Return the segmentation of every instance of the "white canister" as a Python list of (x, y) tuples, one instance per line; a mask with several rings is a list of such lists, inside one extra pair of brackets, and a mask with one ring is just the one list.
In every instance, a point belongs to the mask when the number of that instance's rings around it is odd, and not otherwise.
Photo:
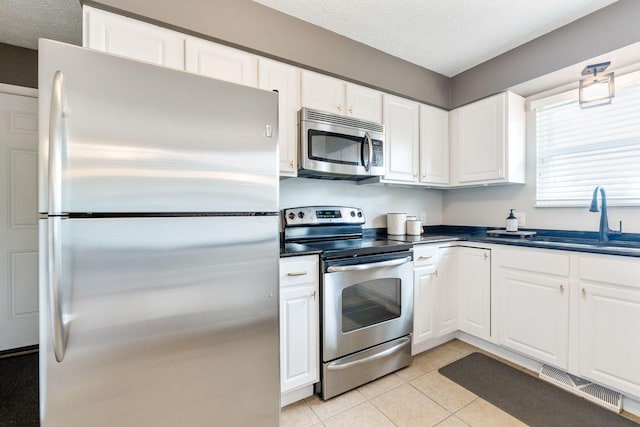
[(411, 235), (418, 236), (422, 234), (423, 230), (421, 221), (417, 220), (407, 220), (406, 225), (406, 233), (407, 235)]
[(387, 213), (387, 233), (393, 235), (405, 235), (406, 231), (406, 213)]

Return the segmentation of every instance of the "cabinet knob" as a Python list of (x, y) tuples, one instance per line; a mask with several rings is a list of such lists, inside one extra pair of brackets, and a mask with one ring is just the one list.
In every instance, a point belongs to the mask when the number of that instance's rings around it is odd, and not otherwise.
[(422, 178), (426, 178), (426, 173), (422, 173)]
[(298, 272), (290, 272), (286, 274), (291, 277), (298, 276), (303, 276), (308, 274), (307, 271), (302, 271)]
[(486, 261), (489, 257), (490, 256), (486, 253), (482, 254), (484, 255), (484, 260)]
[(560, 285), (560, 291), (562, 295), (564, 292), (564, 285)]
[(416, 173), (413, 175), (414, 179), (417, 179), (418, 178), (418, 174)]
[(434, 273), (434, 277), (438, 277), (438, 270), (435, 270)]
[(348, 110), (348, 112), (352, 114), (353, 113), (352, 108), (353, 107), (349, 107)]
[(342, 111), (342, 107), (341, 104), (338, 104), (337, 106), (337, 110), (340, 111)]
[(313, 291), (310, 295), (310, 297), (314, 299), (315, 301), (316, 297), (316, 291)]
[(294, 162), (292, 159), (289, 163), (291, 168), (293, 169), (294, 167)]
[(584, 288), (582, 288), (582, 296), (585, 297), (586, 297), (587, 293), (586, 289)]

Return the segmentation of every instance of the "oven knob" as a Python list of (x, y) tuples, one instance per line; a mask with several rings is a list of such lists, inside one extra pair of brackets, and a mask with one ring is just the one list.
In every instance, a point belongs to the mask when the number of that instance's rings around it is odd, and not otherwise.
[(295, 218), (295, 214), (292, 212), (291, 211), (288, 215), (288, 217), (290, 220), (294, 220)]
[(300, 211), (298, 214), (298, 216), (300, 219), (304, 218), (305, 215), (304, 212)]
[(362, 212), (360, 211), (358, 211), (357, 216), (360, 218), (362, 218)]
[(351, 217), (355, 217), (356, 215), (354, 211), (351, 211), (350, 214)]

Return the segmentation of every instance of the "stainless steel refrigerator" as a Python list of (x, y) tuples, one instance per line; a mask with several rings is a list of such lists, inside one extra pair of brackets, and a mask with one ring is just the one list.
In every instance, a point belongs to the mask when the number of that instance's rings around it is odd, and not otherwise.
[(39, 272), (40, 333), (40, 409), (42, 426), (277, 426), (279, 421), (278, 259), (277, 94), (42, 39), (39, 46), (39, 171), (40, 249)]

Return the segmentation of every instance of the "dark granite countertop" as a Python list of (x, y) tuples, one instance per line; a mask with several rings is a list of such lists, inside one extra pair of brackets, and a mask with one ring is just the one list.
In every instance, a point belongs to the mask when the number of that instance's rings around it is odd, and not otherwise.
[[(523, 238), (519, 236), (504, 236), (496, 237), (488, 236), (487, 231), (498, 228), (439, 225), (424, 227), (425, 231), (421, 236), (395, 236), (386, 234), (386, 229), (365, 229), (365, 237), (376, 237), (409, 242), (416, 244), (423, 244), (456, 241), (471, 241), (480, 243), (497, 244), (548, 249), (623, 256), (640, 257), (640, 234), (626, 233), (611, 235), (608, 242), (598, 242), (598, 232), (537, 229), (521, 229), (525, 231), (536, 231), (535, 236)], [(289, 243), (281, 245), (281, 257), (318, 254), (322, 251), (308, 247), (302, 244)]]

